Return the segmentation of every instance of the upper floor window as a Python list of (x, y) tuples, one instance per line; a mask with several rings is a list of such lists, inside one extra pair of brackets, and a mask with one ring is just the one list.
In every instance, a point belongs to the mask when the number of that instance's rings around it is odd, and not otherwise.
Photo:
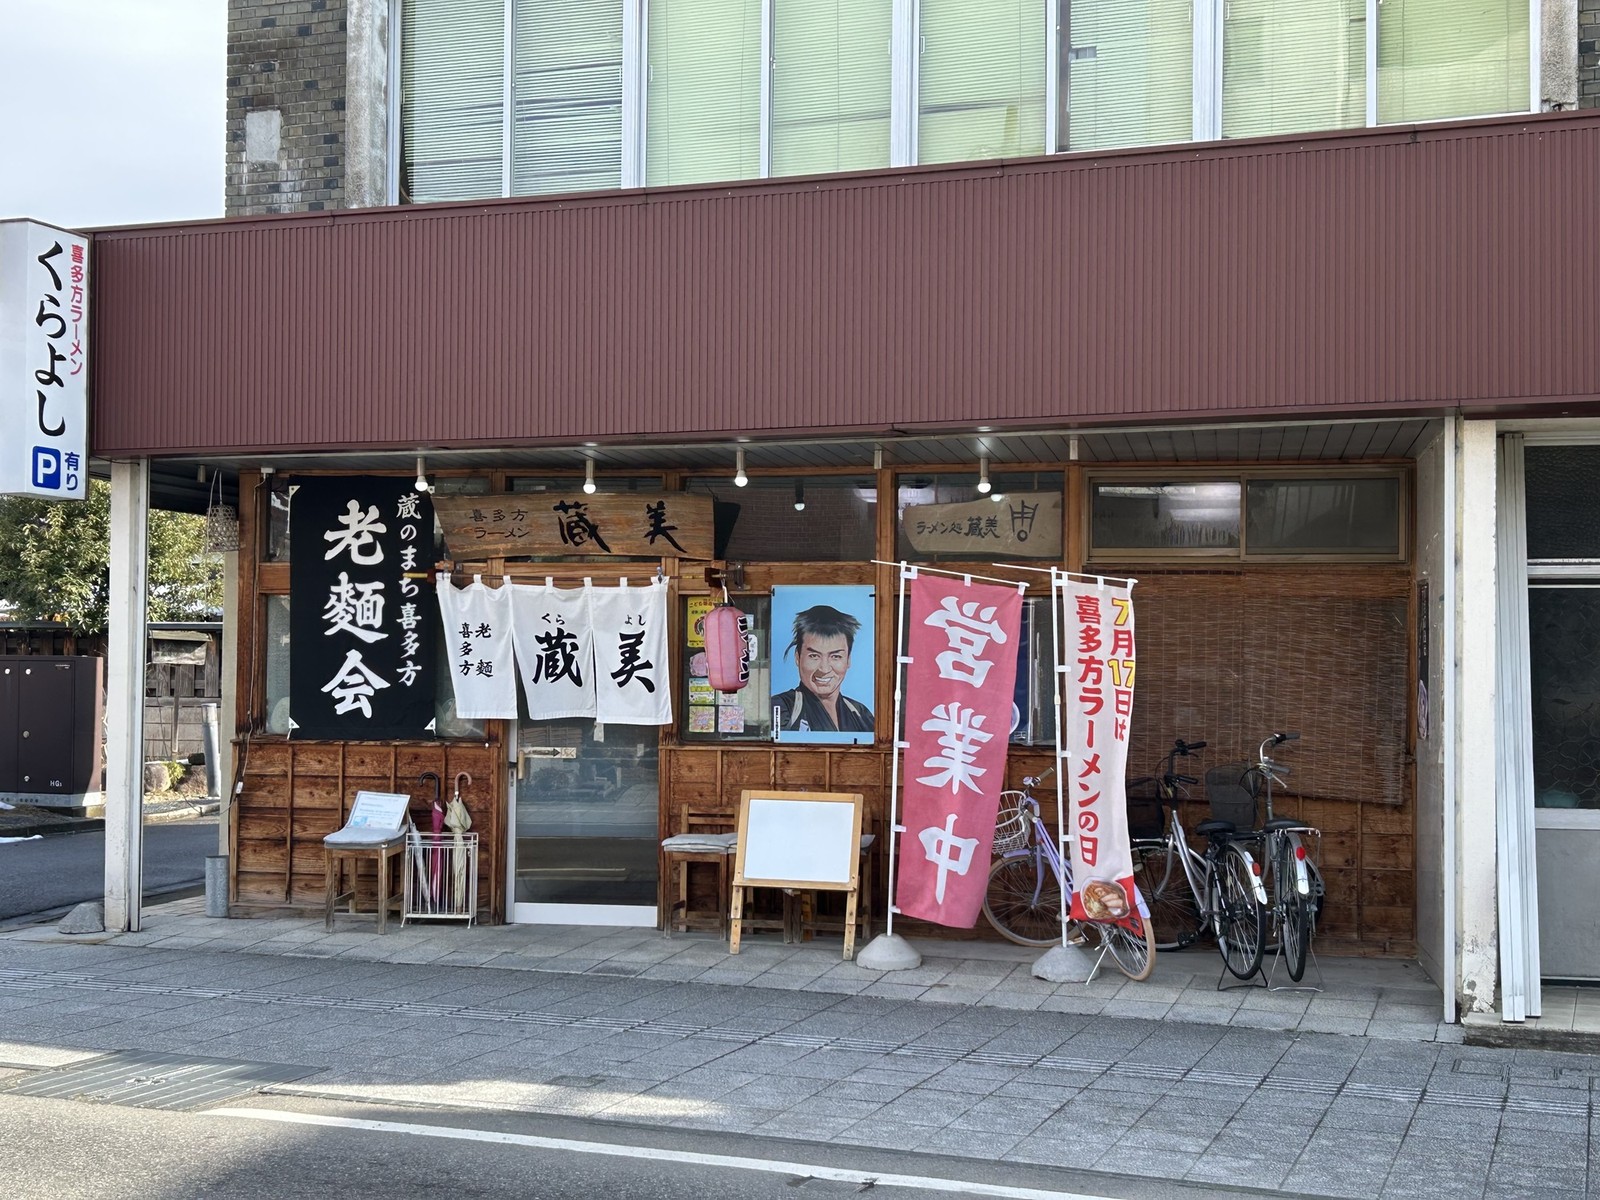
[(622, 185), (622, 5), (615, 0), (405, 0), (402, 11), (400, 199), (414, 202), (615, 188)]
[(399, 193), (402, 200), (437, 200), (720, 181), (1300, 132), (1529, 111), (1534, 92), (1530, 54), (1531, 0), (1081, 0), (816, 0), (401, 0)]
[(1103, 149), (1190, 140), (1193, 133), (1193, 20), (1190, 0), (1077, 0), (1064, 7), (1060, 52), (1062, 84), (1058, 145), (1065, 150)]
[(649, 6), (649, 56), (647, 104), (646, 179), (652, 186), (760, 176), (762, 6), (759, 0), (654, 0)]
[(919, 8), (920, 38), (917, 141), (919, 162), (930, 163), (1038, 155), (1045, 152), (1045, 12), (1035, 0), (921, 0)]
[(885, 0), (773, 0), (771, 42), (770, 174), (777, 176), (880, 168), (890, 166), (891, 58), (891, 5)]

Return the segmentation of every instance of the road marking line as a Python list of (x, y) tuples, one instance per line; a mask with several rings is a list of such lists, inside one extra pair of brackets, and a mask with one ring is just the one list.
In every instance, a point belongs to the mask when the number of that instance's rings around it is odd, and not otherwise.
[(479, 1142), (713, 1167), (749, 1170), (862, 1185), (891, 1186), (1007, 1200), (1112, 1200), (1098, 1195), (908, 1175), (871, 1172), (819, 1165), (517, 1134), (489, 1130), (384, 1121), (262, 1109), (222, 1108), (208, 1111), (205, 1115)]

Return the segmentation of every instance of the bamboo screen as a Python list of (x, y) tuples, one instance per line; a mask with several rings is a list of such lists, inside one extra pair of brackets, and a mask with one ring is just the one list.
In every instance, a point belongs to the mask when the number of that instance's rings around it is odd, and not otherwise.
[(1336, 571), (1301, 572), (1223, 571), (1138, 572), (1134, 593), (1138, 651), (1138, 675), (1129, 766), (1130, 777), (1152, 774), (1175, 738), (1209, 742), (1203, 758), (1185, 773), (1201, 775), (1200, 765), (1253, 761), (1260, 741), (1275, 730), (1298, 731), (1303, 738), (1274, 755), (1292, 768), (1285, 793), (1306, 798), (1398, 805), (1406, 800), (1410, 676), (1409, 575), (1404, 570)]

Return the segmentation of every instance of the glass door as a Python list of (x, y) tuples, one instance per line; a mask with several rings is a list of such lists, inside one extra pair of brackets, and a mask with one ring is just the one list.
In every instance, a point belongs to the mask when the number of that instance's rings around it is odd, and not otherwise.
[(658, 790), (658, 729), (649, 726), (599, 725), (587, 718), (520, 723), (514, 774), (512, 920), (520, 923), (655, 926), (657, 912)]

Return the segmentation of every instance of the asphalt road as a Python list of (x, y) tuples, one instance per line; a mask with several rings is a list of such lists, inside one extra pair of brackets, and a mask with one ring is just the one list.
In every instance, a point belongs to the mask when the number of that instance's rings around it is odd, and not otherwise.
[[(35, 840), (0, 844), (0, 920), (49, 910), (103, 897), (105, 840), (104, 832), (49, 836)], [(146, 825), (144, 832), (144, 895), (203, 884), (205, 856), (217, 853), (217, 818), (213, 817)]]
[(3, 1094), (7, 1137), (0, 1139), (0, 1188), (9, 1195), (71, 1200), (178, 1200), (223, 1196), (248, 1200), (504, 1197), (520, 1200), (634, 1200), (839, 1200), (868, 1193), (889, 1200), (959, 1196), (1019, 1200), (1220, 1200), (1226, 1189), (899, 1152), (819, 1145), (734, 1134), (705, 1134), (548, 1116), (432, 1112), (265, 1096), (247, 1097), (211, 1112), (183, 1113)]

